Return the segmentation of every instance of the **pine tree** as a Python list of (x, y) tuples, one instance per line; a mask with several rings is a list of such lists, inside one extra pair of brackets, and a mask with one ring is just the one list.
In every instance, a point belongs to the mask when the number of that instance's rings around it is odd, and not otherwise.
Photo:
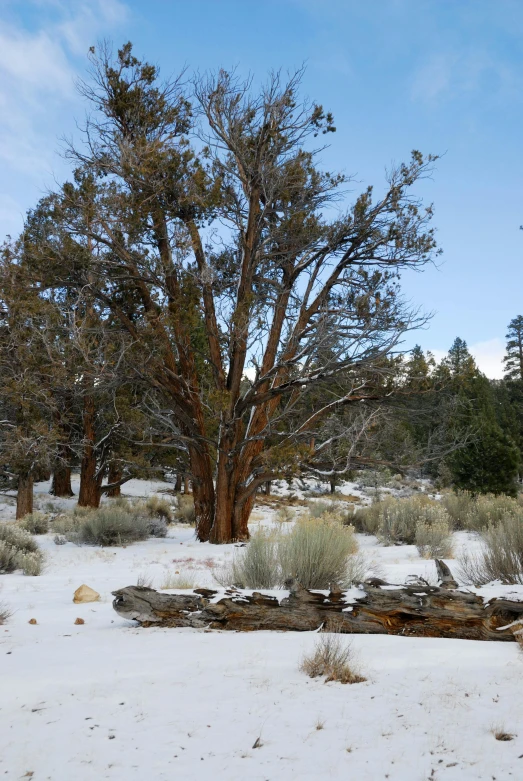
[(504, 358), (505, 368), (505, 378), (511, 380), (516, 380), (523, 381), (523, 316), (519, 315), (511, 320), (508, 327), (506, 350), (506, 354)]

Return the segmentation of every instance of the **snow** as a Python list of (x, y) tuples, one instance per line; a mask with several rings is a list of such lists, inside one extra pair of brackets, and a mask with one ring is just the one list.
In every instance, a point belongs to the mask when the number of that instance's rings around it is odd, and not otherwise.
[[(316, 633), (240, 633), (182, 629), (141, 628), (118, 617), (111, 607), (111, 592), (147, 576), (158, 589), (167, 574), (190, 574), (199, 585), (217, 588), (211, 573), (233, 555), (235, 547), (196, 543), (191, 528), (174, 526), (166, 539), (153, 539), (124, 548), (102, 549), (53, 544), (52, 535), (38, 538), (48, 557), (45, 572), (35, 579), (18, 574), (0, 575), (0, 598), (14, 613), (0, 631), (0, 778), (63, 781), (159, 781), (175, 779), (206, 781), (294, 781), (303, 779), (421, 781), (466, 781), (518, 779), (523, 776), (523, 726), (520, 713), (523, 699), (523, 657), (516, 644), (360, 635), (346, 639), (367, 682), (347, 686), (308, 679), (299, 669), (300, 659), (315, 645)], [(420, 559), (414, 546), (381, 547), (375, 538), (358, 535), (360, 547), (390, 583), (400, 583), (413, 574), (435, 583), (434, 563)], [(99, 603), (73, 605), (73, 592), (84, 582), (102, 594)], [(504, 594), (523, 599), (523, 587), (492, 585), (477, 590), (486, 599)], [(134, 481), (123, 488), (126, 495), (141, 496), (167, 488), (164, 484)], [(456, 535), (456, 547), (475, 545), (473, 535), (462, 532)], [(512, 741), (498, 742), (491, 732), (497, 728), (516, 735)], [(270, 524), (272, 510), (258, 507), (257, 523)], [(12, 518), (13, 508), (0, 505), (0, 520)], [(51, 500), (43, 485), (38, 487), (41, 504)], [(266, 591), (281, 600), (286, 591)], [(348, 596), (356, 599), (362, 592), (352, 588)], [(76, 617), (84, 618), (85, 625), (74, 625)]]

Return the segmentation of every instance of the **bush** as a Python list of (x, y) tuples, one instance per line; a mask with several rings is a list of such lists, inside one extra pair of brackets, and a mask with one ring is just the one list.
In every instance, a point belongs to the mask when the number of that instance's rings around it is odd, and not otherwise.
[(27, 515), (17, 523), (19, 527), (32, 534), (36, 534), (36, 535), (49, 533), (49, 518), (45, 514), (38, 512), (34, 512)]
[(333, 584), (345, 584), (348, 558), (358, 550), (352, 527), (345, 526), (325, 516), (319, 519), (307, 518), (298, 520), (291, 531), (282, 537), (278, 547), (283, 582), (290, 578), (295, 578), (304, 588), (323, 589), (328, 588)]
[(468, 491), (445, 491), (441, 497), (441, 503), (447, 512), (455, 529), (461, 529), (466, 528), (468, 515), (475, 505), (476, 500), (472, 493)]
[(153, 495), (144, 502), (144, 506), (148, 514), (152, 517), (157, 517), (163, 519), (166, 523), (170, 523), (173, 519), (172, 507), (167, 499)]
[(130, 513), (124, 509), (112, 506), (103, 506), (97, 510), (93, 510), (80, 519), (75, 530), (66, 535), (69, 539), (80, 544), (108, 546), (122, 545), (145, 539), (149, 536), (149, 520), (141, 516)]
[(354, 671), (350, 664), (352, 655), (350, 643), (342, 641), (339, 633), (323, 633), (319, 635), (313, 654), (304, 656), (300, 666), (301, 671), (313, 679), (324, 675), (327, 681), (336, 681), (346, 684), (362, 682), (366, 680), (363, 676)]
[(505, 515), (497, 525), (490, 525), (481, 535), (483, 545), (481, 551), (476, 554), (463, 553), (459, 560), (460, 569), (459, 575), (464, 583), (479, 586), (498, 579), (504, 584), (523, 584), (523, 514), (520, 510), (518, 515)]
[(443, 516), (441, 519), (433, 518), (429, 523), (427, 520), (419, 521), (416, 527), (415, 540), (416, 546), (420, 555), (424, 558), (450, 558), (452, 555), (452, 537), (447, 519)]
[(43, 554), (30, 533), (20, 528), (18, 524), (10, 523), (8, 524), (0, 524), (0, 573), (10, 573), (20, 568), (26, 575), (35, 576), (41, 574), (44, 560)]
[(416, 537), (416, 530), (418, 523), (424, 522), (430, 525), (448, 518), (446, 511), (436, 502), (423, 495), (404, 499), (399, 499), (381, 503), (382, 507), (379, 513), (377, 536), (386, 545), (403, 544), (414, 544)]
[(352, 529), (324, 516), (324, 519), (300, 518), (288, 533), (260, 530), (253, 535), (248, 545), (234, 557), (232, 563), (214, 571), (215, 580), (222, 586), (233, 585), (244, 588), (275, 588), (283, 586), (288, 579), (295, 579), (306, 588), (325, 589), (335, 584), (346, 586), (363, 579), (369, 567), (362, 557), (353, 559), (357, 546)]
[(174, 511), (174, 519), (180, 523), (194, 524), (196, 520), (194, 501), (192, 497), (188, 495), (179, 495), (177, 505)]
[(465, 518), (465, 528), (472, 531), (481, 531), (486, 529), (490, 526), (495, 525), (506, 515), (518, 515), (520, 512), (520, 506), (517, 500), (503, 495), (486, 494), (478, 496), (472, 504)]

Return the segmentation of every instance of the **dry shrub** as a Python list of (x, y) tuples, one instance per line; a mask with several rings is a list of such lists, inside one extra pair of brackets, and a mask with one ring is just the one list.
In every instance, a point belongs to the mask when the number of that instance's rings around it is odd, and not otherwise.
[(162, 519), (167, 523), (170, 523), (173, 519), (173, 509), (170, 503), (166, 498), (153, 495), (147, 499), (144, 503), (145, 508), (149, 515), (154, 517), (158, 517)]
[(452, 537), (447, 518), (443, 517), (441, 519), (433, 518), (430, 522), (426, 520), (418, 521), (416, 528), (415, 539), (416, 546), (420, 555), (424, 558), (452, 558)]
[(464, 583), (478, 586), (498, 580), (505, 584), (523, 584), (523, 511), (516, 515), (504, 515), (497, 525), (491, 525), (481, 534), (482, 544), (482, 550), (475, 554), (463, 553), (459, 559), (459, 576)]
[(310, 677), (315, 678), (325, 676), (325, 682), (336, 681), (346, 684), (365, 682), (365, 678), (354, 670), (352, 662), (352, 650), (349, 642), (342, 640), (340, 633), (321, 633), (318, 637), (314, 650), (311, 654), (304, 656), (300, 665), (300, 670)]
[(486, 494), (478, 496), (472, 504), (465, 518), (464, 527), (469, 530), (481, 532), (491, 526), (495, 525), (504, 517), (508, 515), (517, 515), (521, 513), (521, 508), (516, 499), (503, 495)]
[(213, 572), (214, 577), (220, 585), (225, 587), (233, 585), (242, 588), (263, 588), (270, 589), (282, 585), (282, 577), (278, 551), (281, 534), (261, 529), (251, 535), (249, 544), (234, 555), (232, 562)]
[(19, 527), (32, 534), (39, 535), (48, 533), (49, 529), (49, 517), (43, 513), (39, 512), (34, 512), (27, 515), (22, 519), (17, 522)]
[(352, 529), (324, 515), (322, 519), (304, 518), (297, 521), (289, 532), (260, 530), (253, 534), (248, 545), (235, 555), (231, 563), (212, 573), (221, 586), (233, 585), (245, 588), (275, 588), (283, 586), (288, 579), (295, 579), (305, 588), (326, 589), (335, 584), (345, 586), (359, 579), (368, 568), (363, 563), (363, 559), (352, 560), (358, 548)]
[(149, 535), (149, 524), (147, 519), (139, 515), (135, 515), (120, 507), (108, 505), (90, 512), (80, 519), (76, 529), (68, 535), (71, 540), (80, 544), (107, 546), (125, 545), (137, 541), (146, 539)]
[(334, 584), (345, 584), (349, 557), (358, 550), (352, 527), (344, 526), (325, 515), (321, 519), (306, 518), (298, 520), (291, 531), (282, 537), (279, 544), (279, 556), (283, 581), (294, 577), (304, 588), (325, 589)]
[(195, 510), (193, 497), (188, 495), (178, 495), (177, 504), (174, 510), (174, 517), (177, 522), (188, 524), (194, 524), (196, 520)]
[(295, 517), (295, 513), (290, 507), (286, 506), (282, 506), (276, 514), (275, 518), (278, 523), (288, 523), (293, 521)]
[(462, 529), (466, 527), (468, 515), (475, 505), (475, 498), (471, 492), (467, 491), (445, 491), (441, 497), (441, 503), (447, 512), (455, 529)]
[(406, 544), (413, 544), (416, 540), (416, 530), (419, 523), (433, 524), (448, 519), (446, 511), (436, 502), (423, 495), (409, 498), (392, 500), (382, 502), (378, 518), (377, 536), (385, 545)]
[(12, 523), (0, 524), (0, 573), (9, 573), (21, 569), (26, 575), (35, 576), (40, 575), (43, 567), (44, 557), (42, 552), (30, 533), (20, 528), (18, 524)]

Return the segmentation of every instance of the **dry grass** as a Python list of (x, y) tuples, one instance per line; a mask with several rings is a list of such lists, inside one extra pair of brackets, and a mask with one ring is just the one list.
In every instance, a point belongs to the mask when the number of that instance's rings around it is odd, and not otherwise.
[(323, 633), (318, 636), (313, 652), (304, 656), (299, 669), (311, 678), (325, 677), (325, 682), (336, 681), (344, 684), (363, 683), (366, 679), (354, 669), (351, 644), (338, 633)]
[(501, 741), (509, 741), (513, 740), (516, 735), (507, 731), (503, 725), (495, 725), (490, 729), (491, 733), (495, 738), (496, 740)]
[(0, 626), (6, 623), (11, 616), (12, 614), (5, 604), (1, 603), (0, 604)]
[(181, 590), (193, 590), (197, 585), (196, 580), (193, 575), (189, 573), (180, 572), (178, 573), (168, 573), (164, 578), (160, 587), (163, 590), (170, 590), (174, 589)]

